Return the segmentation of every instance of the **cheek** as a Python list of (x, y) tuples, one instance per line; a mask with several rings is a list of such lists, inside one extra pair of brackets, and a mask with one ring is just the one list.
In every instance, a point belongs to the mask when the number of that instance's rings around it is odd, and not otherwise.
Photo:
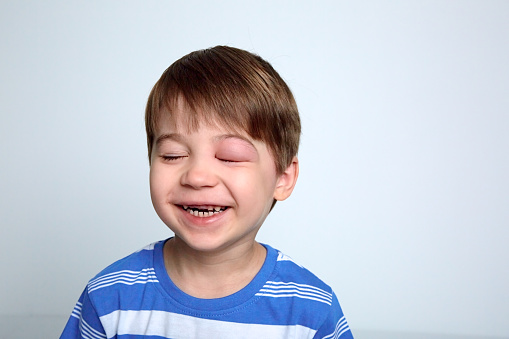
[(154, 169), (154, 167), (151, 167), (149, 175), (149, 182), (151, 194), (157, 186), (155, 183), (158, 181), (157, 174), (157, 170)]
[(164, 172), (160, 171), (157, 167), (153, 167), (150, 169), (149, 180), (150, 192), (152, 199), (155, 204), (155, 200), (163, 194), (166, 188), (168, 182), (167, 178), (165, 178)]
[(157, 207), (160, 202), (160, 197), (161, 195), (159, 191), (160, 186), (155, 184), (154, 183), (153, 178), (151, 175), (150, 182), (150, 195), (152, 202), (153, 205), (156, 209), (157, 211)]
[(249, 173), (233, 174), (228, 176), (227, 179), (230, 186), (235, 187), (235, 192), (240, 195), (242, 199), (251, 200), (251, 203), (265, 203), (265, 199), (271, 201), (274, 193), (276, 180), (275, 177), (275, 173), (269, 170), (258, 169), (258, 170)]

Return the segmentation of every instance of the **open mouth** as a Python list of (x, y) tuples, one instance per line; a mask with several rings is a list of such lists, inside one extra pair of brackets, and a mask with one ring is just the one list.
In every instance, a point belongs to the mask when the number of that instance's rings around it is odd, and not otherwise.
[(221, 206), (188, 206), (182, 205), (181, 208), (192, 215), (198, 217), (208, 217), (224, 212), (229, 207)]

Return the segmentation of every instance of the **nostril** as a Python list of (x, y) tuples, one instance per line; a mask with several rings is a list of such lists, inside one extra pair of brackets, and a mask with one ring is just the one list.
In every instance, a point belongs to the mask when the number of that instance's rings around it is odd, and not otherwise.
[(181, 185), (188, 186), (196, 188), (213, 186), (217, 184), (217, 178), (213, 172), (211, 171), (210, 166), (206, 166), (206, 164), (202, 164), (198, 165), (190, 166), (185, 173), (184, 172), (181, 178)]

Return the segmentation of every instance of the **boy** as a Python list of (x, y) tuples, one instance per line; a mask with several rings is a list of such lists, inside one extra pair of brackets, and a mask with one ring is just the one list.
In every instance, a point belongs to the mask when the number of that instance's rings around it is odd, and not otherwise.
[(296, 183), (298, 172), (297, 152), (300, 134), (300, 119), (295, 101), (288, 87), (271, 65), (256, 55), (236, 48), (218, 46), (210, 49), (193, 52), (177, 61), (166, 70), (151, 91), (146, 108), (146, 125), (150, 171), (150, 188), (153, 205), (160, 218), (176, 234), (172, 238), (155, 243), (111, 265), (90, 281), (74, 309), (61, 338), (344, 338), (353, 338), (333, 291), (314, 275), (271, 247), (254, 241), (256, 234), (276, 202), (289, 197)]

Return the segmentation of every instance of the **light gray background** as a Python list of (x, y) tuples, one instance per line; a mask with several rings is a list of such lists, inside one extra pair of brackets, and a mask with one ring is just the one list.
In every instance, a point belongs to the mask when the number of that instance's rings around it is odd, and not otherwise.
[(27, 337), (30, 329), (40, 337), (57, 337), (88, 279), (109, 263), (153, 241), (171, 235), (152, 209), (149, 194), (143, 116), (145, 101), (152, 86), (169, 63), (191, 51), (220, 44), (236, 46), (259, 54), (273, 64), (294, 91), (302, 115), (301, 174), (294, 195), (275, 209), (260, 232), (259, 240), (282, 250), (324, 279), (335, 289), (356, 338), (432, 338), (432, 334), (417, 336), (404, 333), (436, 333), (435, 338), (509, 337), (509, 229), (509, 117), (509, 1), (214, 1), (0, 1), (0, 117), (0, 211), (1, 215), (0, 260), (0, 338)]

